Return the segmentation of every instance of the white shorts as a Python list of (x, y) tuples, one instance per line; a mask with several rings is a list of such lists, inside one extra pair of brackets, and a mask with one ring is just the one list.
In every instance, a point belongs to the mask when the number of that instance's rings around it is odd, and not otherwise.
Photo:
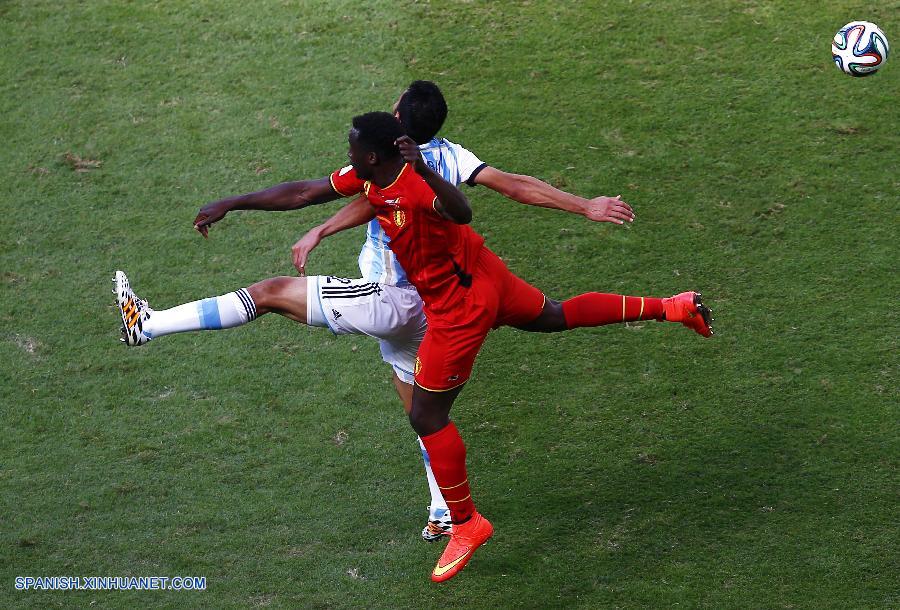
[(414, 365), (417, 352), (425, 333), (426, 323), (422, 300), (413, 286), (395, 286), (369, 282), (363, 279), (350, 279), (331, 276), (309, 276), (307, 282), (307, 319), (309, 324), (315, 326), (327, 326), (335, 335), (350, 334), (363, 334), (379, 339), (383, 359), (405, 383), (412, 384), (414, 379)]

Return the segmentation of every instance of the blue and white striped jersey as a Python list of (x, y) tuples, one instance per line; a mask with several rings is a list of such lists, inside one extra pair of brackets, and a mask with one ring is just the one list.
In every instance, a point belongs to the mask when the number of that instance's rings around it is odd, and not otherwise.
[[(406, 274), (389, 247), (390, 240), (380, 226), (376, 218), (368, 224), (366, 240), (362, 248), (358, 261), (362, 277), (371, 282), (401, 286), (409, 285)], [(461, 146), (443, 138), (434, 138), (430, 142), (419, 146), (423, 158), (428, 165), (446, 180), (458, 186), (464, 182), (474, 187), (474, 178), (486, 165), (470, 151)]]

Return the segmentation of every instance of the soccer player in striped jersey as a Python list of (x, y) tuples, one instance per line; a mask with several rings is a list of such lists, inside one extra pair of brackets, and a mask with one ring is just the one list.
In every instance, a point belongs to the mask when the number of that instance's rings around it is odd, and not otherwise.
[[(126, 275), (119, 271), (114, 278), (123, 327), (122, 340), (129, 345), (141, 345), (154, 338), (187, 331), (224, 329), (243, 325), (270, 311), (311, 326), (327, 327), (336, 334), (365, 334), (379, 339), (383, 359), (392, 366), (394, 383), (408, 413), (411, 403), (415, 356), (426, 329), (421, 299), (396, 260), (384, 231), (376, 221), (368, 223), (367, 236), (359, 257), (362, 279), (348, 279), (329, 276), (273, 277), (229, 293), (157, 311), (135, 296)], [(620, 199), (606, 196), (587, 199), (557, 189), (534, 177), (505, 172), (491, 166), (460, 145), (436, 136), (447, 115), (447, 105), (439, 88), (429, 81), (415, 81), (402, 93), (393, 111), (419, 146), (424, 161), (451, 184), (484, 185), (519, 203), (568, 211), (593, 221), (619, 223), (634, 221), (633, 209)], [(340, 198), (327, 177), (317, 180), (284, 183), (259, 192), (223, 199), (202, 207), (193, 224), (206, 237), (210, 226), (234, 210), (292, 210)], [(363, 198), (341, 209), (331, 220), (303, 237), (293, 248), (294, 263), (302, 272), (309, 252), (326, 233), (359, 224), (360, 204), (368, 205)], [(420, 442), (431, 496), (428, 521), (422, 532), (423, 540), (432, 541), (450, 533), (450, 514), (432, 474), (427, 453)]]

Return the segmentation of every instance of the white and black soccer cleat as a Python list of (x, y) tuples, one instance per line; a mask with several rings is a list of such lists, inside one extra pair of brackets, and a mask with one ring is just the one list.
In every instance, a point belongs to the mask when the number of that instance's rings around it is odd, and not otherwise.
[(122, 324), (121, 330), (122, 334), (121, 341), (130, 346), (138, 346), (147, 343), (151, 338), (143, 332), (144, 324), (152, 312), (145, 300), (138, 299), (131, 288), (127, 277), (124, 272), (117, 270), (112, 280), (115, 285), (113, 292), (116, 296), (116, 304), (119, 310)]
[(452, 525), (450, 511), (447, 509), (438, 509), (432, 512), (429, 508), (429, 519), (421, 533), (423, 540), (430, 543), (451, 535), (452, 531)]

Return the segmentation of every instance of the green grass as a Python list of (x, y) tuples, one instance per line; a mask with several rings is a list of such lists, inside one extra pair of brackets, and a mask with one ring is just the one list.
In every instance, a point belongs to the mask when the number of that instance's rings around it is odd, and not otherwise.
[[(331, 2), (0, 2), (2, 149), (0, 264), (0, 606), (5, 607), (638, 607), (898, 607), (898, 370), (897, 263), (900, 62), (894, 57), (874, 78), (850, 79), (830, 65), (829, 37), (848, 20), (871, 19), (900, 44), (900, 2), (718, 2)], [(332, 337), (270, 316), (240, 330), (168, 337), (136, 351), (119, 346), (108, 280), (114, 268), (126, 269), (142, 295), (158, 308), (229, 291), (270, 275), (292, 273), (289, 248), (304, 231), (336, 210), (331, 206), (288, 214), (234, 213), (203, 240), (189, 226), (200, 205), (290, 179), (320, 176), (343, 164), (350, 116), (390, 105), (413, 78), (433, 78), (444, 88), (451, 110), (444, 133), (497, 167), (538, 176), (580, 195), (621, 194), (638, 212), (633, 226), (617, 227), (509, 203), (482, 188), (471, 190), (476, 226), (516, 272), (558, 299), (588, 290), (661, 295), (701, 288), (717, 314), (719, 336), (706, 342), (680, 328), (650, 323), (545, 336), (502, 329), (490, 337), (453, 414), (466, 439), (476, 500), (498, 531), (462, 576), (442, 587), (426, 580), (439, 550), (418, 540), (427, 498), (416, 446), (372, 340)], [(16, 575), (204, 575), (207, 592), (16, 592)], [(310, 271), (354, 275), (360, 233), (334, 236), (315, 253)]]

